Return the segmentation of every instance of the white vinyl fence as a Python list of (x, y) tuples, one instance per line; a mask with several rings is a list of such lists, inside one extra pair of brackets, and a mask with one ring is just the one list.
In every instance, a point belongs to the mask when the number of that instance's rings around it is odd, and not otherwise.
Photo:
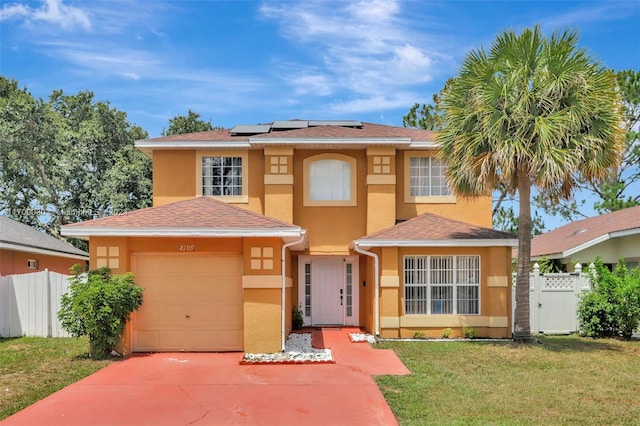
[[(591, 290), (591, 283), (590, 274), (582, 272), (581, 264), (576, 264), (574, 273), (540, 273), (536, 263), (530, 277), (530, 294), (529, 298), (530, 308), (530, 325), (532, 333), (559, 334), (577, 333), (579, 326), (577, 312), (581, 293)], [(516, 275), (513, 274), (513, 317), (515, 323), (515, 305)]]
[(69, 276), (45, 270), (41, 272), (27, 274), (0, 276), (0, 338), (27, 336), (52, 337), (69, 337), (68, 333), (61, 329), (57, 316), (60, 305), (61, 296), (68, 291), (69, 281)]

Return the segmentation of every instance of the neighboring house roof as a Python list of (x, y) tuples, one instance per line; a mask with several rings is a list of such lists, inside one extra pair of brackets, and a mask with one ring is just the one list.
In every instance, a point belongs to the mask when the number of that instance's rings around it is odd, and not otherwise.
[(264, 216), (209, 197), (197, 197), (195, 198), (143, 209), (123, 214), (62, 226), (63, 235), (85, 238), (91, 236), (181, 236), (222, 237), (245, 237), (254, 236), (292, 238), (299, 238), (306, 233), (298, 226)]
[(629, 208), (589, 218), (569, 223), (554, 230), (537, 236), (533, 238), (531, 252), (532, 259), (541, 257), (558, 258), (565, 258), (585, 249), (610, 239), (631, 235), (640, 234), (640, 206)]
[(81, 250), (66, 242), (57, 239), (33, 228), (27, 225), (4, 216), (0, 216), (0, 248), (10, 250), (43, 254), (61, 257), (65, 257), (81, 259), (88, 259), (89, 254), (85, 251)]
[[(318, 144), (363, 145), (369, 145), (378, 143), (386, 145), (395, 144), (410, 147), (424, 147), (435, 146), (435, 132), (426, 130), (384, 125), (362, 122), (354, 122), (359, 125), (349, 125), (349, 122), (340, 121), (333, 124), (329, 121), (317, 122), (301, 120), (292, 120), (285, 123), (308, 123), (305, 127), (293, 126), (286, 128), (272, 129), (273, 122), (265, 125), (245, 126), (237, 126), (232, 129), (222, 129), (161, 137), (136, 141), (136, 146), (144, 152), (150, 153), (153, 149), (172, 148), (228, 147), (241, 147), (262, 146), (271, 144), (312, 145)], [(239, 133), (233, 130), (239, 128), (246, 128), (246, 133)]]
[(450, 219), (429, 213), (424, 214), (359, 239), (355, 243), (360, 246), (367, 247), (403, 246), (412, 247), (473, 246), (517, 246), (517, 237), (511, 234)]

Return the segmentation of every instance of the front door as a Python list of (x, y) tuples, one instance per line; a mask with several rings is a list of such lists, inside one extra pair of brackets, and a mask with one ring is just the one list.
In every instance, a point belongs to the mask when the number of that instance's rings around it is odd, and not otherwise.
[(344, 297), (343, 270), (342, 259), (332, 258), (321, 258), (313, 260), (312, 281), (313, 285), (312, 290), (312, 301), (313, 325), (344, 325)]
[(306, 325), (359, 325), (358, 304), (358, 281), (357, 256), (300, 256), (299, 261), (299, 277), (298, 281), (299, 309), (302, 310)]

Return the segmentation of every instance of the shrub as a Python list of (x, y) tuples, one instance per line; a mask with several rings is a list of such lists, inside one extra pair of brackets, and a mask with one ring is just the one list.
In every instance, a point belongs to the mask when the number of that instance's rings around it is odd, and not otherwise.
[(416, 330), (415, 332), (414, 330), (413, 338), (416, 339), (423, 339), (425, 338), (425, 334), (421, 331), (420, 330)]
[(463, 336), (466, 338), (470, 339), (474, 339), (477, 335), (477, 331), (475, 328), (471, 327), (464, 327), (463, 330)]
[(613, 272), (609, 271), (603, 264), (602, 260), (598, 258), (595, 263), (595, 275), (591, 276), (594, 284), (594, 290), (585, 294), (580, 301), (578, 315), (582, 334), (588, 337), (618, 337), (629, 339), (640, 323), (640, 268), (629, 271), (626, 266), (625, 262), (621, 259)]
[(301, 330), (304, 324), (304, 319), (302, 311), (298, 309), (293, 308), (292, 317), (292, 326), (293, 330)]
[(108, 268), (90, 271), (86, 275), (81, 273), (80, 267), (71, 269), (74, 275), (70, 280), (69, 292), (61, 297), (61, 308), (58, 314), (62, 327), (75, 337), (88, 336), (90, 343), (90, 357), (99, 359), (108, 357), (120, 341), (126, 322), (130, 319), (130, 314), (141, 306), (143, 289), (135, 284), (133, 274), (111, 275)]
[(442, 332), (442, 337), (446, 339), (450, 337), (452, 332), (452, 329), (450, 328), (445, 328)]

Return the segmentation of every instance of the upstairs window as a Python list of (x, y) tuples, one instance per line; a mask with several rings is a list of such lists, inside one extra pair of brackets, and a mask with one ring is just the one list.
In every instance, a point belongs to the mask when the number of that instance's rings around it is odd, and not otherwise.
[(345, 161), (330, 159), (315, 161), (310, 164), (309, 198), (313, 201), (343, 201), (351, 199), (350, 191), (351, 187), (350, 182), (351, 172), (349, 163)]
[(357, 205), (356, 186), (357, 163), (355, 158), (340, 154), (321, 154), (304, 159), (304, 206), (353, 206)]
[(410, 157), (410, 197), (448, 196), (452, 194), (445, 178), (445, 165), (439, 159), (431, 157)]
[(242, 157), (234, 157), (216, 156), (214, 157), (202, 157), (202, 195), (209, 196), (242, 196), (243, 182)]
[(404, 203), (423, 203), (427, 204), (432, 203), (455, 203), (456, 199), (446, 179), (446, 165), (431, 152), (425, 151), (408, 151), (404, 153), (403, 161), (404, 177)]

